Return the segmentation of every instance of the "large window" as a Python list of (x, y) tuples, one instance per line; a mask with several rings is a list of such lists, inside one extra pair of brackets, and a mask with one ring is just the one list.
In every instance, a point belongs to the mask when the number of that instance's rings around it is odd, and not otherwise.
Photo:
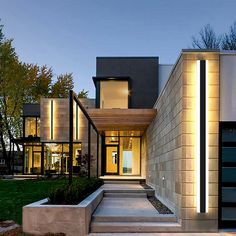
[(106, 81), (101, 81), (100, 84), (100, 108), (128, 108), (128, 98), (129, 94), (128, 85), (128, 81), (121, 81), (110, 80)]
[[(45, 173), (69, 174), (69, 144), (67, 143), (46, 143), (44, 149), (44, 169)], [(73, 148), (73, 173), (78, 173), (81, 165), (81, 143), (74, 143)]]
[(38, 117), (26, 117), (25, 120), (25, 137), (40, 137), (40, 118)]
[(40, 144), (38, 145), (28, 145), (24, 147), (24, 173), (27, 174), (40, 174), (41, 172), (41, 146)]

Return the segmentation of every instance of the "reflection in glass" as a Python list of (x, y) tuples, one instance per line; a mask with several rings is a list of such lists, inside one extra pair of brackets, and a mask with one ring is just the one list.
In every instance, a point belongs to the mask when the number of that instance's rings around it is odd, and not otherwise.
[(236, 208), (234, 207), (222, 207), (222, 220), (236, 220)]
[(222, 141), (225, 142), (235, 142), (236, 140), (236, 128), (224, 128), (222, 131)]
[(236, 198), (236, 188), (234, 187), (222, 187), (222, 202), (235, 202)]
[(235, 182), (236, 176), (236, 167), (223, 167), (222, 170), (222, 181), (225, 182)]

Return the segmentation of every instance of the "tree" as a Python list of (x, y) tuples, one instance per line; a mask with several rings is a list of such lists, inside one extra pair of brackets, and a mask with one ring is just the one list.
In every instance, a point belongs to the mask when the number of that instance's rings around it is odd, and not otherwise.
[(236, 20), (231, 27), (230, 25), (230, 29), (228, 33), (229, 34), (224, 34), (222, 38), (222, 41), (221, 46), (223, 50), (236, 50)]
[(88, 92), (90, 91), (85, 91), (83, 88), (78, 94), (78, 98), (88, 98)]
[(65, 98), (69, 96), (69, 91), (73, 89), (74, 85), (72, 74), (71, 72), (70, 74), (60, 75), (57, 77), (57, 81), (52, 85), (51, 94), (52, 98), (53, 97)]
[(193, 35), (192, 40), (192, 44), (193, 48), (204, 49), (220, 49), (221, 43), (221, 36), (217, 36), (213, 29), (210, 25), (211, 24), (208, 24), (202, 28), (199, 33), (199, 38), (194, 37)]

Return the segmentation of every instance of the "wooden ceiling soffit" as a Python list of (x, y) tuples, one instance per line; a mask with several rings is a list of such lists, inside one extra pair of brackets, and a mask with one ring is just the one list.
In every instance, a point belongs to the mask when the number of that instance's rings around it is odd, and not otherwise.
[(145, 131), (146, 129), (155, 117), (157, 113), (157, 109), (87, 109), (88, 113), (90, 117), (99, 131), (118, 130), (136, 130)]

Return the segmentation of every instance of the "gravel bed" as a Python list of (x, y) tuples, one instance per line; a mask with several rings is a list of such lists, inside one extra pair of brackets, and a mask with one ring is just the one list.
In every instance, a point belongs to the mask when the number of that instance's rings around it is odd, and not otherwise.
[(148, 199), (155, 208), (160, 214), (173, 214), (173, 212), (167, 207), (159, 201), (156, 197), (152, 196), (153, 197), (148, 197)]

